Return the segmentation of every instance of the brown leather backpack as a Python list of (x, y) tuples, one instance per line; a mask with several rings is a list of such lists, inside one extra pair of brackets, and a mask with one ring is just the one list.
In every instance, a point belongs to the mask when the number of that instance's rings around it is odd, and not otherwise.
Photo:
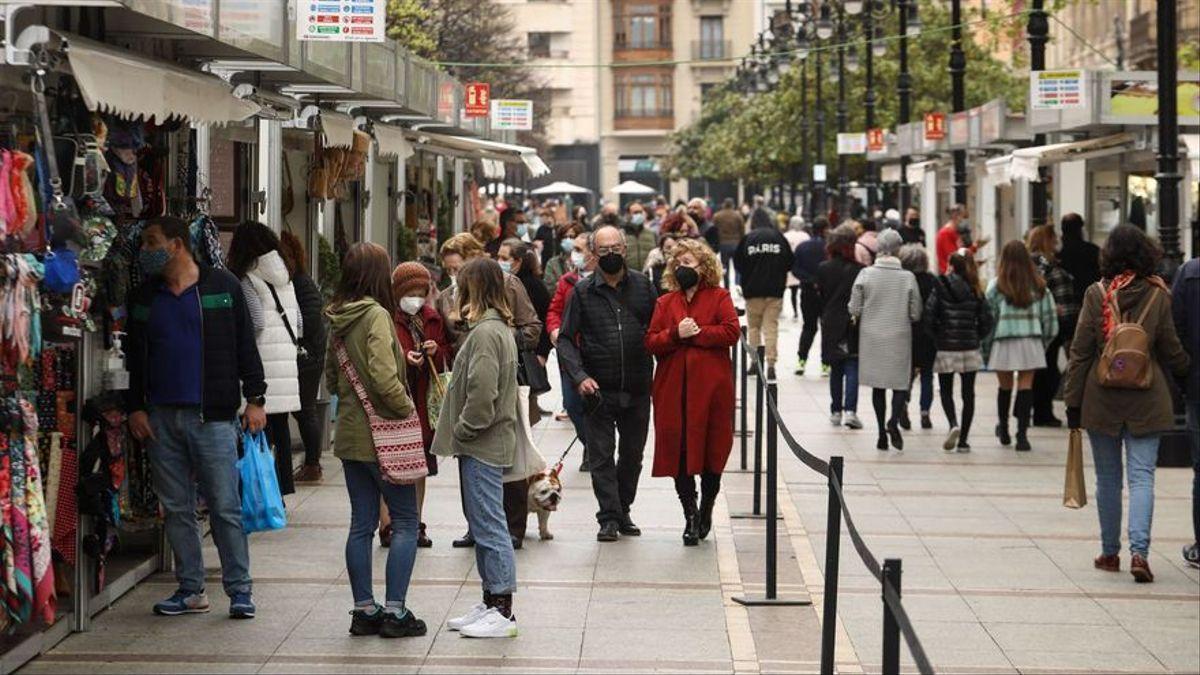
[[(1150, 351), (1151, 338), (1143, 324), (1160, 293), (1159, 289), (1150, 287), (1150, 295), (1136, 321), (1132, 322), (1121, 315), (1116, 292), (1112, 296), (1111, 306), (1114, 319), (1120, 322), (1115, 326), (1104, 347), (1097, 364), (1097, 374), (1100, 385), (1107, 388), (1141, 390), (1149, 389), (1152, 383), (1154, 366)], [(1104, 294), (1105, 290), (1102, 282), (1097, 282)]]

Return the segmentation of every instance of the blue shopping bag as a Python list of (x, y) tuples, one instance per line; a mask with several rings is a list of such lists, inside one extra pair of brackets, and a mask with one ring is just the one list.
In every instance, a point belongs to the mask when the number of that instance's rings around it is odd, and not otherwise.
[(286, 525), (286, 514), (275, 470), (273, 454), (263, 431), (253, 434), (243, 431), (243, 456), (237, 461), (241, 484), (241, 500), (243, 529), (247, 533), (283, 529)]

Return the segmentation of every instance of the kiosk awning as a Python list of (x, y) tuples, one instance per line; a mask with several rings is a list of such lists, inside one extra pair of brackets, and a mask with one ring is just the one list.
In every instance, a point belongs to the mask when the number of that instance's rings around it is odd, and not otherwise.
[(353, 144), (355, 123), (353, 119), (348, 115), (334, 111), (322, 110), (319, 114), (321, 129), (326, 147), (337, 148), (351, 148)]
[(372, 129), (378, 148), (379, 155), (385, 157), (395, 157), (402, 163), (412, 156), (414, 152), (410, 143), (405, 137), (402, 129), (380, 123), (372, 124)]
[(549, 168), (533, 148), (468, 137), (454, 136), (421, 131), (407, 133), (408, 137), (420, 144), (445, 149), (451, 153), (479, 159), (490, 159), (510, 163), (522, 162), (534, 178), (549, 173)]
[(1102, 137), (1067, 143), (1060, 143), (1015, 150), (1009, 155), (988, 161), (988, 171), (999, 183), (1008, 184), (1015, 178), (1037, 183), (1040, 179), (1038, 171), (1041, 167), (1065, 161), (1077, 161), (1117, 154), (1131, 147), (1136, 139), (1134, 134), (1126, 132)]
[(230, 86), (219, 78), (190, 71), (166, 62), (152, 60), (135, 54), (68, 33), (58, 33), (65, 42), (69, 65), (87, 106), (91, 110), (112, 114), (125, 119), (146, 119), (161, 123), (171, 119), (182, 119), (195, 124), (222, 124), (244, 121), (260, 111), (257, 104), (234, 97)]

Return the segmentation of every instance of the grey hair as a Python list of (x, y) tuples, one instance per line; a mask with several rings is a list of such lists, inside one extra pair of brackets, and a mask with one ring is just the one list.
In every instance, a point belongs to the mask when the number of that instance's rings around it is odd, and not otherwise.
[(882, 256), (895, 256), (903, 244), (903, 240), (900, 234), (894, 229), (888, 228), (879, 233), (877, 240), (877, 255)]
[(927, 252), (924, 246), (914, 243), (902, 245), (899, 251), (899, 257), (903, 268), (914, 273), (921, 273), (929, 271), (929, 261)]
[(794, 231), (798, 231), (803, 230), (805, 225), (805, 221), (803, 217), (799, 215), (793, 215), (789, 220), (789, 229)]
[(596, 252), (595, 238), (598, 233), (606, 229), (611, 229), (617, 232), (620, 238), (620, 242), (623, 246), (627, 244), (626, 236), (624, 232), (621, 228), (611, 225), (605, 225), (588, 234), (588, 248), (592, 253)]

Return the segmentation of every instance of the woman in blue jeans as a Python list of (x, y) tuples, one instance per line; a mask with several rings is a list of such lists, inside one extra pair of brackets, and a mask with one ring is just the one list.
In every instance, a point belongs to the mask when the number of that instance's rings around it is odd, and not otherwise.
[[(1120, 571), (1120, 534), (1122, 514), (1122, 446), (1125, 452), (1129, 490), (1129, 521), (1130, 571), (1139, 584), (1154, 581), (1147, 561), (1153, 512), (1155, 470), (1161, 433), (1174, 427), (1174, 420), (1169, 375), (1184, 376), (1190, 361), (1179, 340), (1171, 315), (1171, 295), (1155, 272), (1162, 250), (1137, 227), (1122, 225), (1111, 231), (1101, 254), (1101, 280), (1087, 289), (1071, 349), (1065, 391), (1069, 427), (1087, 429), (1092, 448), (1096, 473), (1096, 499), (1101, 531), (1101, 555), (1094, 560), (1095, 568), (1111, 572)], [(1137, 323), (1148, 337), (1150, 383), (1148, 388), (1102, 384), (1099, 375), (1105, 346), (1122, 324)], [(1129, 361), (1125, 357), (1110, 359), (1109, 373), (1120, 373)], [(1123, 334), (1131, 329), (1127, 326), (1120, 327)]]
[[(416, 409), (406, 388), (406, 366), (393, 321), (395, 309), (391, 280), (391, 264), (386, 250), (376, 244), (359, 243), (352, 246), (341, 263), (342, 276), (328, 313), (332, 335), (326, 360), (326, 381), (339, 398), (334, 453), (341, 461), (351, 505), (351, 523), (345, 549), (346, 564), (354, 600), (350, 633), (391, 638), (425, 635), (427, 626), (404, 606), (416, 555), (418, 531), (418, 516), (415, 485), (396, 485), (382, 479), (364, 403), (368, 400), (378, 415), (387, 419), (405, 419)], [(372, 544), (379, 517), (381, 497), (391, 515), (392, 531), (386, 566), (386, 600), (381, 608), (372, 594)]]
[(836, 427), (844, 425), (851, 429), (861, 429), (863, 425), (856, 414), (858, 398), (858, 337), (857, 328), (851, 319), (848, 308), (852, 288), (863, 266), (856, 261), (854, 251), (858, 235), (852, 226), (844, 224), (834, 229), (828, 236), (826, 245), (829, 258), (817, 265), (816, 286), (820, 316), (822, 361), (830, 366), (830, 390), (831, 394), (830, 423)]

